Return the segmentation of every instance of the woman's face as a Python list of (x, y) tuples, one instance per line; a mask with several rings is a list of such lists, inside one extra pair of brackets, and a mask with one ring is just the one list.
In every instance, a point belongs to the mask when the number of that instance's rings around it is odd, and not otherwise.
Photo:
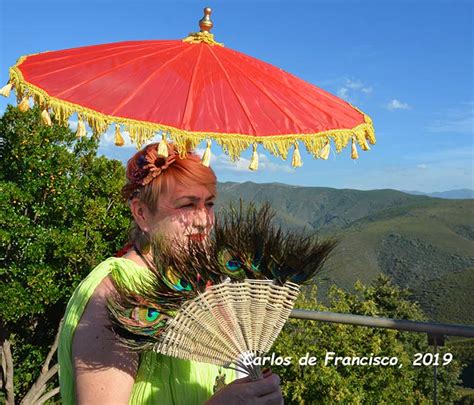
[(209, 234), (214, 224), (214, 208), (215, 194), (211, 191), (206, 186), (197, 184), (190, 186), (185, 186), (175, 183), (159, 199), (158, 208), (154, 214), (148, 213), (144, 230), (152, 234), (157, 234), (165, 238), (170, 241), (187, 244), (189, 240), (198, 241), (203, 241)]

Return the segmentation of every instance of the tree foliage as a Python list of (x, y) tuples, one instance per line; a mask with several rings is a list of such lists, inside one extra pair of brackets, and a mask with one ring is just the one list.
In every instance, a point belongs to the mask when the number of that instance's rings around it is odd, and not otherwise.
[[(412, 365), (415, 352), (428, 353), (433, 352), (432, 347), (428, 346), (426, 335), (422, 334), (357, 326), (291, 319), (285, 326), (273, 348), (275, 354), (282, 357), (291, 356), (293, 360), (289, 366), (273, 367), (283, 381), (282, 388), (287, 404), (353, 404), (432, 403), (433, 393), (433, 367), (427, 366), (416, 367)], [(312, 289), (297, 302), (297, 308), (413, 320), (423, 320), (423, 316), (418, 306), (408, 300), (408, 292), (395, 287), (386, 276), (381, 276), (370, 286), (364, 286), (358, 282), (356, 289), (357, 293), (349, 293), (333, 286), (330, 292), (330, 302), (328, 307), (316, 302), (316, 289)], [(456, 398), (460, 372), (460, 363), (454, 359), (448, 366), (438, 366), (438, 393), (439, 403), (452, 403)], [(344, 365), (339, 362), (336, 366), (332, 360), (325, 366), (324, 361), (327, 352), (335, 352), (337, 356), (380, 356), (397, 357), (402, 366), (384, 366)], [(317, 358), (316, 365), (300, 366), (297, 360), (307, 353)], [(445, 353), (449, 349), (441, 348), (439, 353)]]
[(10, 105), (0, 121), (0, 237), (2, 248), (0, 260), (0, 316), (6, 336), (12, 341), (15, 365), (15, 386), (18, 393), (22, 394), (35, 378), (52, 342), (67, 301), (80, 280), (98, 263), (118, 250), (124, 242), (129, 224), (127, 209), (120, 196), (120, 190), (124, 181), (124, 168), (120, 162), (97, 156), (98, 141), (94, 139), (77, 139), (69, 128), (58, 125), (50, 127), (42, 125), (38, 108), (23, 114)]

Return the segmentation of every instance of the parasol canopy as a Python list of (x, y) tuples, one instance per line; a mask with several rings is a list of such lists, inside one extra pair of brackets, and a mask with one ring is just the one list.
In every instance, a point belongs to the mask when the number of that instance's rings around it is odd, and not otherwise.
[(133, 143), (140, 147), (159, 133), (163, 136), (159, 150), (166, 155), (166, 141), (173, 140), (182, 154), (189, 148), (195, 148), (200, 142), (207, 141), (202, 163), (209, 165), (211, 142), (216, 141), (232, 159), (237, 159), (246, 148), (253, 147), (250, 169), (258, 168), (258, 144), (276, 156), (286, 159), (289, 151), (293, 150), (292, 165), (297, 167), (302, 165), (298, 146), (300, 141), (315, 158), (328, 159), (331, 140), (337, 153), (350, 143), (352, 148), (351, 158), (358, 158), (356, 143), (364, 150), (370, 150), (368, 143), (375, 144), (375, 138), (371, 119), (351, 104), (272, 65), (228, 48), (217, 42), (209, 31), (212, 27), (210, 9), (206, 7), (204, 17), (200, 22), (201, 32), (191, 34), (183, 40), (156, 40), (123, 42), (40, 53), (21, 57), (10, 70), (10, 81), (0, 92), (7, 96), (11, 89), (15, 89), (20, 109), (28, 109), (30, 97), (41, 107), (44, 123), (51, 125), (50, 110), (58, 122), (66, 123), (72, 114), (78, 113), (78, 137), (86, 134), (85, 121), (97, 137), (107, 131), (111, 125), (115, 125), (115, 144), (123, 145), (122, 131), (127, 131)]

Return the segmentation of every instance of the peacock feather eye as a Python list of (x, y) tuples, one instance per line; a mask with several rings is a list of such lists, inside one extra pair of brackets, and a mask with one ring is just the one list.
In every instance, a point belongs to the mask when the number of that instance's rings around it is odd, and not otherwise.
[(182, 278), (175, 284), (175, 288), (180, 291), (191, 291), (192, 289), (192, 287), (186, 279)]
[(166, 326), (169, 316), (163, 314), (155, 308), (139, 307), (135, 307), (130, 312), (130, 317), (135, 323), (130, 325), (131, 328), (135, 330), (139, 330), (140, 334), (151, 335), (155, 335), (158, 333)]
[(242, 262), (231, 255), (228, 250), (224, 249), (219, 253), (219, 259), (221, 263), (226, 269), (227, 270), (231, 272), (235, 272), (242, 268)]
[(159, 317), (161, 313), (157, 310), (153, 308), (140, 307), (136, 307), (132, 312), (131, 317), (133, 319), (136, 321), (146, 324), (156, 321)]
[(242, 264), (239, 260), (235, 259), (229, 259), (225, 264), (227, 269), (232, 272), (238, 271), (242, 266)]
[(222, 268), (223, 273), (234, 279), (243, 279), (245, 276), (245, 272), (243, 262), (239, 259), (234, 257), (228, 250), (224, 248), (224, 249), (220, 250), (218, 254), (218, 260)]
[(167, 285), (174, 289), (178, 291), (191, 291), (192, 287), (190, 283), (185, 279), (181, 278), (177, 275), (176, 274), (171, 267), (168, 267), (165, 273), (165, 278), (164, 280)]
[(148, 308), (147, 310), (146, 319), (148, 322), (152, 322), (156, 320), (160, 316), (160, 312), (154, 308)]

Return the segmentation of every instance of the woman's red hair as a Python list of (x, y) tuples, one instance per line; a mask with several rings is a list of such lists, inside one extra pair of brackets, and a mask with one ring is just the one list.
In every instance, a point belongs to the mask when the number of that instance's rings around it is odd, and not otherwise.
[[(127, 184), (122, 188), (122, 194), (127, 201), (137, 198), (143, 202), (153, 214), (157, 211), (160, 195), (174, 189), (174, 184), (179, 184), (185, 187), (198, 184), (203, 185), (208, 188), (211, 193), (216, 194), (216, 184), (217, 180), (214, 171), (209, 167), (204, 166), (201, 162), (200, 157), (191, 151), (187, 152), (185, 157), (181, 158), (176, 147), (172, 144), (168, 144), (169, 159), (158, 158), (155, 165), (159, 168), (163, 168), (158, 175), (148, 182), (150, 172), (149, 155), (155, 156), (158, 147), (158, 143), (153, 143), (140, 150), (128, 161), (126, 171)], [(147, 242), (146, 237), (136, 224), (131, 234), (131, 241), (136, 242), (140, 246), (146, 245)]]
[[(176, 148), (173, 144), (168, 144), (169, 156), (175, 156), (174, 161), (167, 166), (164, 170), (146, 185), (141, 184), (144, 178), (148, 175), (149, 171), (143, 168), (147, 165), (146, 157), (152, 150), (156, 151), (158, 147), (158, 143), (153, 143), (140, 150), (128, 161), (126, 170), (127, 184), (123, 187), (122, 192), (123, 196), (128, 200), (132, 198), (137, 197), (145, 203), (150, 210), (154, 211), (157, 207), (160, 194), (165, 193), (169, 190), (176, 184), (187, 186), (198, 184), (206, 186), (215, 193), (217, 179), (212, 169), (203, 165), (199, 156), (189, 150), (184, 158), (181, 158)], [(162, 165), (166, 159), (163, 159)]]

